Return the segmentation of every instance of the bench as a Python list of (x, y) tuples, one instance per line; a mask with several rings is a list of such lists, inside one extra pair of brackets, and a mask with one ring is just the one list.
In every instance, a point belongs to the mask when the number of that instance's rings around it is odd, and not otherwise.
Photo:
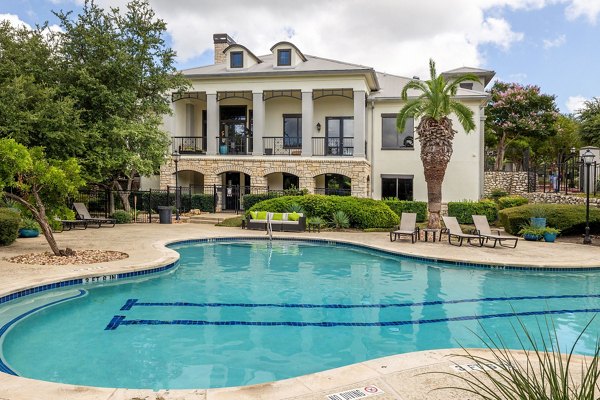
[(301, 213), (276, 213), (255, 211), (251, 211), (246, 218), (246, 228), (256, 230), (267, 230), (267, 222), (270, 220), (273, 231), (284, 231), (301, 232), (306, 230), (306, 217)]

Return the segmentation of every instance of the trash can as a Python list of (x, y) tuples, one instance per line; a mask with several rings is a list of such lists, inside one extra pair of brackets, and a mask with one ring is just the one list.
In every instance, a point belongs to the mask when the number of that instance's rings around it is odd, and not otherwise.
[(158, 206), (157, 209), (158, 207), (159, 218), (160, 224), (171, 224), (172, 222), (172, 208), (167, 206)]

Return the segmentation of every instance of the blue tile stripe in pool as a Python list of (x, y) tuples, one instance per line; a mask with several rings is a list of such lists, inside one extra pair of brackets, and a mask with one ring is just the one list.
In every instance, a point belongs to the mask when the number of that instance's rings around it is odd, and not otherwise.
[(319, 304), (301, 303), (297, 304), (291, 303), (258, 303), (254, 304), (248, 303), (203, 303), (181, 302), (141, 302), (137, 299), (128, 299), (124, 305), (119, 309), (123, 311), (131, 310), (134, 306), (153, 307), (196, 307), (217, 308), (228, 307), (251, 308), (315, 308), (338, 309), (369, 308), (396, 308), (438, 305), (483, 302), (513, 301), (530, 300), (569, 299), (600, 298), (600, 294), (576, 294), (573, 295), (522, 296), (476, 298), (451, 300), (443, 301), (439, 300), (435, 301), (377, 304)]
[[(279, 237), (271, 239), (274, 241), (286, 241), (310, 243), (321, 244), (326, 244), (332, 246), (354, 248), (372, 251), (407, 259), (437, 264), (438, 263), (447, 264), (455, 266), (473, 268), (530, 271), (563, 272), (586, 272), (600, 270), (600, 265), (588, 267), (546, 267), (534, 266), (504, 265), (496, 265), (458, 261), (431, 258), (399, 253), (391, 250), (375, 248), (370, 246), (351, 243), (341, 242), (325, 239), (314, 239), (291, 237)], [(268, 241), (270, 237), (261, 236), (257, 237), (253, 236), (242, 236), (238, 237), (230, 237), (184, 240), (171, 243), (166, 246), (170, 248), (182, 245), (207, 243), (239, 241)]]
[[(10, 321), (0, 328), (0, 337), (14, 324), (20, 320), (31, 314), (48, 307), (86, 295), (87, 291), (79, 288), (79, 293), (73, 296), (65, 298), (37, 307), (22, 314), (16, 317)], [(0, 371), (12, 375), (18, 375), (8, 367), (3, 361), (0, 356)]]
[(173, 325), (196, 326), (262, 326), (267, 327), (280, 326), (303, 327), (383, 327), (409, 325), (419, 325), (444, 322), (465, 321), (498, 318), (505, 318), (525, 316), (551, 315), (581, 313), (596, 313), (600, 312), (600, 308), (593, 309), (571, 309), (506, 313), (479, 315), (462, 316), (456, 317), (420, 320), (411, 320), (380, 322), (295, 322), (279, 321), (271, 322), (249, 321), (216, 321), (194, 320), (152, 320), (144, 319), (126, 320), (124, 316), (114, 316), (105, 329), (106, 330), (114, 330), (123, 325)]

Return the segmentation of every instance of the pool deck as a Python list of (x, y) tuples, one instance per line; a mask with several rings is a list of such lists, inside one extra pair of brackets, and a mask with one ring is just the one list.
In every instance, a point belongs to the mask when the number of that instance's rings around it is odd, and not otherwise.
[[(274, 382), (237, 388), (160, 391), (86, 387), (42, 382), (0, 373), (0, 399), (96, 399), (101, 400), (142, 399), (207, 399), (211, 400), (278, 399), (324, 399), (326, 395), (350, 389), (374, 385), (386, 392), (372, 399), (473, 399), (472, 395), (454, 390), (430, 391), (436, 388), (460, 385), (460, 380), (449, 375), (429, 374), (433, 372), (451, 373), (453, 362), (466, 363), (450, 356), (461, 352), (453, 349), (421, 352), (391, 356), (305, 376)], [(265, 237), (264, 232), (197, 224), (129, 224), (115, 227), (72, 231), (55, 234), (60, 248), (114, 250), (129, 253), (129, 258), (109, 263), (57, 266), (16, 264), (8, 262), (6, 258), (15, 255), (49, 250), (44, 238), (20, 239), (11, 246), (0, 248), (0, 297), (23, 289), (67, 279), (111, 274), (146, 269), (164, 265), (177, 259), (177, 253), (164, 247), (164, 243), (180, 240), (222, 237)], [(600, 247), (568, 243), (527, 242), (520, 239), (517, 249), (462, 246), (451, 246), (446, 242), (418, 242), (412, 245), (408, 239), (390, 243), (388, 233), (331, 232), (311, 233), (276, 233), (273, 237), (288, 237), (326, 239), (354, 243), (420, 257), (484, 264), (554, 268), (600, 267)]]

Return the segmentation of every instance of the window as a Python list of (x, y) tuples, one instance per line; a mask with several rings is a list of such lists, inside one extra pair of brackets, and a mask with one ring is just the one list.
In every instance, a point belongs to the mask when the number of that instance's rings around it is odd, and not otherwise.
[(243, 52), (239, 51), (233, 52), (234, 51), (230, 52), (230, 68), (243, 68)]
[(400, 200), (413, 200), (413, 175), (382, 175), (382, 191), (381, 198), (397, 198)]
[(299, 177), (295, 175), (284, 173), (283, 174), (283, 190), (294, 189), (298, 189), (299, 187)]
[(404, 132), (399, 133), (396, 128), (396, 120), (397, 114), (382, 114), (382, 149), (410, 149), (414, 148), (414, 119), (411, 118), (406, 121)]
[(277, 55), (277, 65), (280, 66), (291, 66), (291, 50), (289, 49), (279, 49)]
[(283, 126), (284, 148), (302, 148), (302, 118), (301, 114), (283, 114)]
[(195, 124), (196, 126), (195, 113), (195, 108), (193, 104), (186, 104), (186, 136), (190, 137), (195, 136), (195, 130), (196, 132)]
[(324, 155), (343, 156), (352, 156), (354, 147), (353, 143), (354, 137), (354, 124), (353, 117), (326, 117), (326, 151)]
[(459, 86), (464, 89), (467, 89), (472, 90), (473, 88), (473, 83), (471, 82), (462, 82), (464, 83), (460, 83)]

